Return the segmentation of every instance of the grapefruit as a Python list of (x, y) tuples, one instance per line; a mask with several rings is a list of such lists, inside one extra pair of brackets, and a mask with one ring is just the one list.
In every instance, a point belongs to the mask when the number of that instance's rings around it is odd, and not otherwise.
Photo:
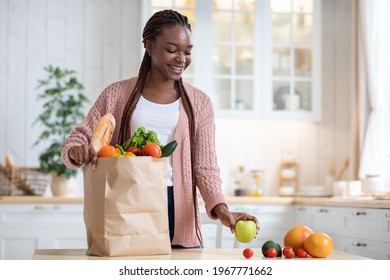
[(317, 232), (312, 234), (306, 239), (306, 240), (304, 244), (304, 248), (312, 257), (319, 258), (324, 258), (328, 256), (332, 252), (334, 247), (334, 243), (331, 237), (325, 233)]
[(307, 238), (312, 234), (313, 234), (313, 230), (308, 227), (304, 225), (295, 225), (288, 230), (284, 237), (284, 246), (291, 246), (294, 250), (295, 251), (300, 248), (304, 248), (304, 244)]

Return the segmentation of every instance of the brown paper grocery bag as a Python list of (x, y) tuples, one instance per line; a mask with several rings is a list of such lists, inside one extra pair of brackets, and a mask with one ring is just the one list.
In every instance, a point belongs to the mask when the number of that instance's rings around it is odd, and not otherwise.
[(143, 157), (123, 157), (99, 158), (96, 170), (92, 171), (90, 164), (84, 167), (84, 218), (87, 234), (88, 247), (87, 254), (99, 256), (126, 256), (161, 254), (171, 254), (171, 247), (169, 235), (167, 196), (167, 158), (158, 159), (147, 156)]

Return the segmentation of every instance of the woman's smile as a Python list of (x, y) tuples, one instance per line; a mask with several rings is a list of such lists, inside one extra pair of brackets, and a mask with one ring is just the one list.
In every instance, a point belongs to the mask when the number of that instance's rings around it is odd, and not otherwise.
[(173, 72), (174, 72), (179, 75), (180, 75), (184, 72), (185, 68), (184, 66), (178, 66), (170, 64), (168, 64), (169, 68), (173, 70)]

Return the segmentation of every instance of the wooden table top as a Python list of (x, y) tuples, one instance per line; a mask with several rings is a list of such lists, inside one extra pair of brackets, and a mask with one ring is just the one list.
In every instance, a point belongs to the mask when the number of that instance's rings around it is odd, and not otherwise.
[[(86, 249), (37, 249), (33, 257), (34, 260), (95, 260), (116, 259), (155, 260), (239, 260), (244, 259), (242, 254), (243, 248), (237, 248), (227, 249), (223, 248), (219, 249), (210, 249), (173, 249), (172, 254), (162, 255), (136, 256), (110, 257), (104, 257), (90, 256), (86, 255)], [(363, 260), (367, 258), (338, 251), (333, 251), (331, 255), (326, 258), (313, 258), (309, 257), (304, 259), (294, 258), (294, 260)], [(251, 259), (265, 259), (259, 248)], [(285, 260), (285, 258), (276, 258), (272, 260)]]

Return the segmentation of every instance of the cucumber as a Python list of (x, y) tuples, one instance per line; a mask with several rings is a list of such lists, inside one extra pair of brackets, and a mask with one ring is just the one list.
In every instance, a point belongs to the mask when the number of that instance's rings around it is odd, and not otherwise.
[(175, 140), (172, 141), (167, 144), (161, 149), (162, 153), (161, 157), (167, 157), (171, 155), (174, 151), (176, 148), (178, 144), (179, 143)]

